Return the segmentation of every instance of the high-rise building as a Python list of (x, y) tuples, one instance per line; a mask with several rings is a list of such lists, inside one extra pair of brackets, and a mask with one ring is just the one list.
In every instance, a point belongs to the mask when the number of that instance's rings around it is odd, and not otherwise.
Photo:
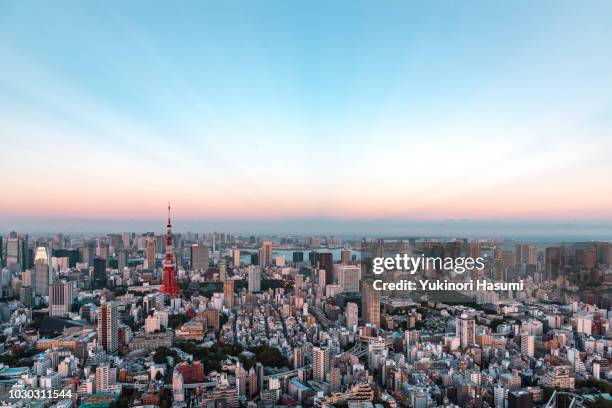
[(10, 269), (16, 271), (22, 271), (26, 269), (25, 266), (21, 263), (23, 258), (21, 253), (23, 249), (21, 244), (20, 239), (15, 236), (8, 238), (6, 246), (6, 266)]
[(128, 251), (124, 249), (117, 251), (117, 266), (119, 271), (122, 272), (127, 265), (128, 256), (127, 252)]
[(545, 249), (545, 280), (556, 280), (561, 274), (562, 269), (563, 265), (562, 260), (562, 247), (549, 247)]
[(240, 266), (240, 249), (232, 249), (232, 253), (233, 267), (235, 268), (239, 268)]
[(341, 263), (345, 265), (347, 265), (351, 263), (352, 259), (352, 254), (350, 249), (349, 249), (346, 248), (341, 250)]
[(56, 282), (50, 285), (49, 292), (49, 316), (67, 316), (71, 309), (73, 300), (73, 288), (70, 282), (62, 281), (60, 282)]
[(264, 267), (271, 266), (272, 264), (272, 254), (273, 250), (272, 245), (272, 241), (268, 240), (264, 240), (262, 245), (263, 253), (262, 251), (263, 258), (264, 259), (260, 258), (260, 265)]
[(35, 273), (34, 285), (35, 295), (40, 296), (49, 296), (50, 271), (50, 267), (48, 254), (46, 248), (42, 246), (39, 246), (36, 251), (34, 262), (34, 275)]
[(320, 269), (326, 270), (326, 283), (331, 284), (335, 282), (334, 278), (333, 269), (333, 254), (329, 252), (325, 253), (319, 253), (319, 265)]
[(190, 249), (191, 269), (195, 271), (201, 270), (202, 271), (206, 271), (209, 266), (209, 255), (208, 244), (201, 245), (193, 244)]
[(338, 264), (334, 266), (334, 273), (337, 279), (338, 285), (342, 286), (343, 290), (347, 292), (358, 292), (361, 278), (361, 266), (355, 265)]
[(97, 289), (103, 288), (107, 286), (106, 260), (96, 256), (93, 260), (93, 268), (94, 288), (99, 288)]
[(534, 356), (535, 344), (534, 336), (530, 336), (528, 332), (522, 332), (520, 337), (521, 345), (521, 350), (522, 354), (527, 356), (532, 357)]
[(103, 393), (108, 392), (109, 386), (115, 383), (116, 378), (115, 372), (115, 368), (111, 368), (109, 364), (105, 363), (100, 365), (96, 367), (95, 377), (96, 383), (96, 393)]
[(259, 267), (251, 265), (248, 271), (248, 288), (249, 292), (261, 292), (261, 270)]
[(380, 293), (373, 288), (372, 282), (363, 280), (361, 289), (362, 297), (362, 310), (364, 321), (364, 323), (373, 325), (377, 328), (380, 328)]
[(147, 237), (145, 243), (145, 264), (143, 265), (145, 269), (155, 269), (156, 265), (156, 252), (157, 246), (156, 241), (154, 237)]
[(32, 307), (32, 303), (33, 297), (32, 287), (28, 285), (29, 286), (21, 286), (19, 295), (20, 301), (21, 302), (27, 307)]
[(313, 379), (316, 381), (326, 381), (326, 375), (330, 370), (331, 366), (331, 362), (330, 349), (327, 347), (320, 347), (314, 346), (312, 352), (312, 359)]
[(224, 303), (226, 307), (230, 308), (234, 306), (234, 281), (232, 280), (228, 280), (224, 281)]
[(219, 281), (224, 282), (226, 279), (227, 281), (227, 272), (226, 261), (223, 257), (222, 259), (220, 259), (218, 263), (219, 277)]
[(97, 317), (97, 329), (98, 341), (107, 353), (114, 353), (118, 348), (118, 315), (117, 306), (112, 302), (100, 305)]
[(475, 343), (475, 337), (476, 327), (475, 320), (466, 314), (462, 314), (456, 321), (456, 334), (460, 341), (460, 346), (463, 348), (467, 348)]
[(106, 262), (108, 262), (110, 254), (109, 245), (105, 240), (99, 238), (98, 243), (97, 249), (97, 253), (96, 255), (101, 258), (105, 259)]
[(508, 401), (507, 408), (532, 408), (533, 406), (532, 397), (531, 393), (527, 390), (514, 390), (508, 392)]
[(299, 345), (294, 348), (293, 353), (293, 367), (294, 369), (298, 369), (304, 366), (305, 362), (305, 348), (303, 345)]
[(358, 325), (358, 305), (353, 302), (348, 302), (346, 305), (345, 314), (346, 326), (349, 330), (354, 331)]

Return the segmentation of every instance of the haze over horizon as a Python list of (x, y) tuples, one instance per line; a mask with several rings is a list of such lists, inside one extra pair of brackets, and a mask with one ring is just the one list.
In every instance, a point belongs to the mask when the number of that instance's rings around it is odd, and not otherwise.
[[(0, 3), (0, 138), (3, 148), (0, 172), (4, 175), (0, 208), (4, 227), (20, 219), (41, 230), (59, 220), (163, 219), (164, 203), (169, 197), (177, 208), (177, 224), (180, 219), (265, 220), (337, 220), (342, 230), (366, 228), (372, 219), (435, 221), (454, 219), (586, 223), (612, 221), (612, 87), (611, 2), (461, 2), (388, 2), (388, 7), (357, 1), (287, 3), (282, 1), (229, 3), (187, 2), (149, 7), (145, 1), (110, 4), (104, 1), (46, 3), (23, 1)], [(292, 223), (310, 230), (331, 226)]]
[[(409, 220), (372, 218), (368, 219), (317, 218), (307, 217), (256, 219), (247, 218), (231, 219), (188, 219), (174, 216), (172, 220), (173, 230), (178, 233), (193, 232), (224, 232), (241, 235), (298, 236), (320, 235), (335, 236), (347, 238), (378, 237), (449, 237), (494, 238), (539, 241), (589, 241), (593, 240), (612, 241), (612, 220), (605, 222), (587, 222), (577, 223), (560, 220), (552, 221), (514, 220)], [(44, 218), (30, 217), (9, 219), (0, 215), (0, 234), (5, 234), (13, 230), (22, 233), (46, 234), (55, 233), (82, 234), (100, 234), (124, 232), (150, 232), (163, 233), (165, 226), (165, 218), (151, 219), (126, 218), (122, 219)]]

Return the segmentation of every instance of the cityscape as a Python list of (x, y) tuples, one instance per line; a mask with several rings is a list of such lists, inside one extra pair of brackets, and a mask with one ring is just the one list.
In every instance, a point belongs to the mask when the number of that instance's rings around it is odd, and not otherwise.
[[(612, 242), (528, 243), (513, 240), (421, 237), (387, 238), (365, 237), (354, 240), (328, 236), (246, 236), (220, 232), (176, 233), (172, 230), (172, 210), (169, 204), (165, 232), (127, 232), (98, 235), (58, 234), (36, 236), (11, 232), (2, 239), (0, 382), (0, 401), (11, 407), (238, 407), (471, 407), (606, 406), (610, 398), (612, 314)], [(523, 290), (470, 290), (416, 291), (376, 290), (373, 278), (390, 282), (425, 277), (463, 282), (481, 277), (497, 282), (523, 282)], [(423, 262), (416, 274), (395, 268), (381, 275), (372, 274), (373, 259), (391, 254), (479, 258), (483, 264), (465, 273)]]
[(0, 407), (21, 408), (612, 408), (612, 1), (539, 0), (257, 0), (164, 2), (157, 0), (0, 0)]

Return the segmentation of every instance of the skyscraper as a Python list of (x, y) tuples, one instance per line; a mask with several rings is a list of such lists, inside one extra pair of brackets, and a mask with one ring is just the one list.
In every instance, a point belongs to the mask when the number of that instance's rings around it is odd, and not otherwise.
[(156, 241), (154, 237), (147, 237), (145, 243), (145, 261), (144, 268), (149, 269), (155, 269), (156, 265)]
[(63, 282), (56, 282), (50, 285), (49, 296), (49, 316), (66, 316), (70, 312), (73, 299), (73, 290), (71, 282), (61, 281)]
[(353, 331), (358, 325), (358, 305), (353, 302), (348, 302), (346, 306), (345, 312), (346, 326), (348, 329)]
[(98, 341), (107, 353), (114, 353), (118, 348), (118, 315), (117, 306), (112, 302), (108, 303), (105, 303), (99, 306), (97, 320), (97, 329)]
[(191, 269), (195, 271), (197, 270), (206, 271), (209, 265), (209, 253), (207, 245), (203, 245), (193, 244), (190, 249)]
[(380, 295), (379, 291), (375, 290), (372, 285), (372, 282), (368, 281), (363, 281), (361, 290), (362, 296), (362, 310), (364, 321), (364, 323), (368, 323), (375, 326), (375, 327), (380, 328)]
[(239, 268), (240, 266), (240, 249), (232, 249), (232, 253), (233, 267), (235, 268)]
[(251, 265), (248, 272), (248, 288), (249, 292), (261, 292), (261, 270), (259, 267)]
[(234, 305), (234, 281), (232, 280), (226, 280), (223, 285), (224, 289), (224, 304), (229, 308), (233, 307)]
[(322, 382), (326, 380), (326, 374), (330, 371), (331, 367), (331, 360), (330, 351), (328, 347), (318, 347), (314, 346), (312, 353), (312, 357), (313, 379), (316, 381), (320, 381)]
[(50, 269), (49, 260), (47, 250), (44, 246), (39, 246), (36, 251), (34, 263), (34, 271), (35, 275), (34, 284), (35, 295), (40, 296), (49, 296)]
[(346, 248), (345, 248), (341, 250), (341, 263), (345, 265), (346, 265), (350, 264), (351, 260), (351, 250)]
[(319, 265), (320, 269), (326, 270), (326, 283), (331, 284), (335, 282), (333, 274), (333, 254), (329, 252), (325, 253), (319, 253)]
[(272, 265), (272, 241), (268, 240), (264, 240), (263, 243), (262, 250), (263, 248), (263, 261), (261, 258), (260, 261), (261, 265), (265, 267), (268, 266)]
[(358, 265), (354, 265), (338, 264), (334, 266), (334, 273), (337, 278), (338, 284), (343, 287), (343, 290), (347, 292), (358, 292), (361, 278), (361, 267)]
[(460, 346), (463, 348), (467, 348), (475, 343), (475, 320), (466, 314), (462, 314), (456, 321), (456, 334), (460, 341)]
[(161, 292), (171, 297), (175, 297), (178, 293), (179, 290), (175, 279), (175, 270), (174, 253), (172, 231), (170, 213), (170, 203), (168, 206), (168, 220), (166, 230), (166, 240), (165, 255), (163, 273)]
[(94, 288), (102, 288), (106, 287), (107, 283), (106, 264), (106, 260), (96, 256), (93, 260), (93, 268)]

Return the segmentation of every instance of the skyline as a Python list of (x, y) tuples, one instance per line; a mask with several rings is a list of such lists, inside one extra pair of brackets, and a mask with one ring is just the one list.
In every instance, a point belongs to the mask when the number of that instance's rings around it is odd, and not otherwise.
[(448, 2), (411, 3), (389, 2), (386, 8), (364, 2), (308, 3), (259, 2), (234, 4), (190, 3), (149, 8), (144, 1), (125, 4), (4, 2), (0, 4), (0, 52), (5, 57), (0, 69), (0, 138), (4, 154), (0, 164), (7, 199), (0, 201), (1, 220), (8, 230), (28, 219), (44, 230), (65, 220), (92, 220), (101, 225), (111, 220), (146, 223), (163, 218), (163, 203), (170, 198), (180, 220), (257, 222), (275, 225), (291, 219), (294, 226), (316, 229), (307, 220), (323, 220), (349, 230), (392, 219), (407, 223), (443, 223), (454, 220), (583, 225), (612, 225), (612, 186), (609, 182), (612, 147), (612, 53), (609, 3), (516, 2), (511, 4), (474, 2), (459, 5)]

